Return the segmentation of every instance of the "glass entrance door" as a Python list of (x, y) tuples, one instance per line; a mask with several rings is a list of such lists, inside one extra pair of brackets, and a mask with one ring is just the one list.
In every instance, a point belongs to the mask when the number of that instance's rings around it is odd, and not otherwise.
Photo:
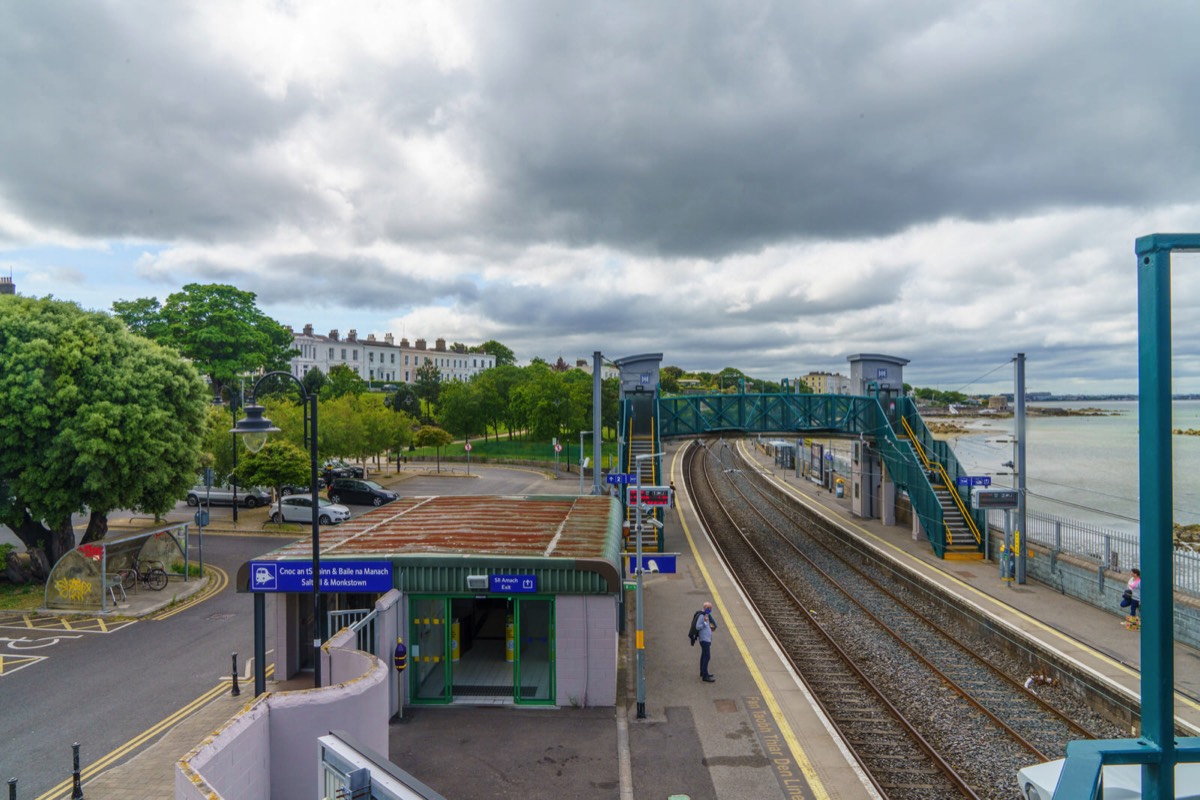
[(554, 647), (555, 637), (552, 599), (532, 598), (519, 598), (516, 604), (516, 645), (514, 679), (514, 697), (517, 703), (544, 704), (553, 704), (556, 699), (554, 684)]
[(420, 597), (412, 597), (410, 605), (409, 652), (411, 679), (411, 698), (414, 703), (450, 702), (449, 662), (446, 655), (448, 631), (446, 624), (446, 597)]

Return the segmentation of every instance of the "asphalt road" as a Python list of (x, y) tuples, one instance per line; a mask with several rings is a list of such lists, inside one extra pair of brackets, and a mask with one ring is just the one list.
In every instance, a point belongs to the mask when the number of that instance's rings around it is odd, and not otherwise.
[[(231, 653), (239, 652), (239, 671), (244, 672), (244, 659), (252, 655), (253, 635), (252, 601), (249, 595), (237, 595), (229, 585), (222, 593), (166, 619), (137, 621), (110, 632), (82, 629), (71, 632), (0, 627), (5, 657), (37, 656), (43, 659), (0, 676), (0, 713), (6, 741), (0, 752), (0, 780), (18, 777), (20, 798), (34, 798), (71, 776), (72, 742), (80, 742), (83, 765), (102, 757), (197, 698), (231, 673)], [(211, 536), (205, 540), (205, 560), (233, 575), (244, 561), (280, 546), (279, 538)]]

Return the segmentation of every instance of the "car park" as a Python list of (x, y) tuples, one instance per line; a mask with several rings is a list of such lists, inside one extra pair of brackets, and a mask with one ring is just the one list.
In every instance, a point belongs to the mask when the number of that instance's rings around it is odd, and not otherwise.
[(336, 503), (347, 503), (379, 506), (398, 498), (399, 494), (383, 487), (374, 481), (354, 478), (337, 478), (331, 482), (328, 492), (329, 499)]
[(322, 476), (327, 484), (337, 478), (356, 478), (361, 479), (365, 477), (365, 472), (363, 467), (349, 464), (339, 461), (328, 461), (323, 465), (322, 472)]
[[(287, 522), (310, 523), (312, 518), (312, 499), (310, 495), (298, 494), (282, 498), (271, 506), (271, 520), (276, 523)], [(347, 507), (323, 498), (318, 498), (318, 522), (323, 525), (336, 524), (350, 519), (351, 513)]]
[[(186, 501), (189, 506), (196, 507), (202, 505), (234, 505), (235, 488), (230, 484), (218, 484), (208, 487), (203, 484), (196, 484), (187, 492)], [(248, 509), (252, 509), (270, 503), (271, 497), (270, 492), (262, 487), (248, 487), (238, 486), (236, 490), (237, 504)]]

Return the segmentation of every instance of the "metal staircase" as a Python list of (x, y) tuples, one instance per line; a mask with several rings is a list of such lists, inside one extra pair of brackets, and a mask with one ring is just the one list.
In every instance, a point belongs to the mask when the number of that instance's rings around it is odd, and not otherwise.
[[(661, 473), (661, 458), (645, 458), (638, 461), (637, 456), (660, 452), (658, 445), (656, 415), (650, 417), (648, 424), (636, 425), (634, 416), (630, 413), (625, 426), (626, 434), (622, 468), (624, 472), (633, 476), (633, 482), (628, 486), (632, 490), (639, 482), (645, 487), (658, 486)], [(662, 530), (644, 521), (650, 516), (662, 522), (662, 512), (658, 510), (642, 511), (643, 529), (640, 534), (642, 551), (650, 553), (663, 552)], [(637, 512), (636, 506), (626, 503), (626, 524), (624, 530), (624, 551), (634, 552), (638, 545), (637, 539), (639, 535), (636, 530)]]

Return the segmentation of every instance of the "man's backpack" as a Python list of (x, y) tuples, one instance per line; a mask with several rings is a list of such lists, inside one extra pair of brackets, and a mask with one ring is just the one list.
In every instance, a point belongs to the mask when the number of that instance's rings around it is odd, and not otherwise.
[(691, 624), (688, 636), (691, 645), (694, 646), (698, 640), (699, 634), (697, 627), (697, 622), (704, 612), (702, 610), (695, 612), (691, 620)]

